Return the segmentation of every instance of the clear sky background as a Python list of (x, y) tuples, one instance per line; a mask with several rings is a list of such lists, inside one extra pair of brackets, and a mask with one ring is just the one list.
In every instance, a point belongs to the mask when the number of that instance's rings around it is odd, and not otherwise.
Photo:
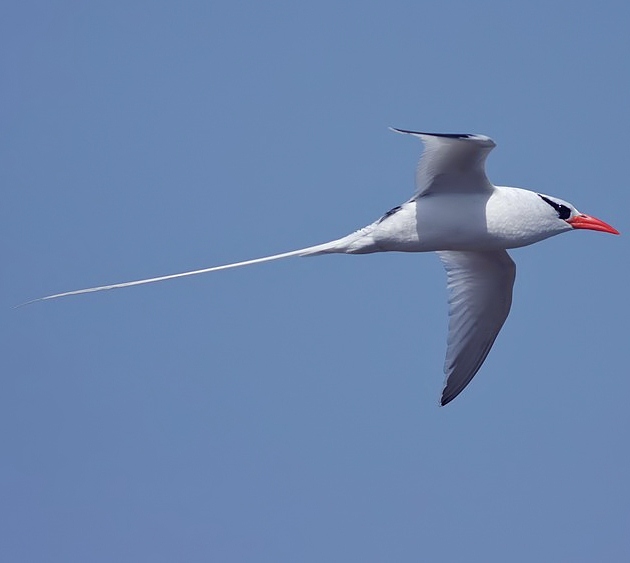
[[(622, 562), (630, 560), (629, 252), (630, 7), (626, 1), (581, 2), (242, 2), (232, 0), (207, 2), (15, 2), (3, 6), (0, 21), (1, 346), (0, 385), (0, 560), (13, 562), (344, 561)], [(304, 258), (13, 309), (18, 303), (47, 294), (243, 260), (324, 242), (367, 224), (411, 195), (420, 142), (388, 132), (387, 126), (434, 131), (483, 133), (498, 142), (487, 164), (492, 181), (557, 195), (620, 229), (622, 237), (576, 231), (512, 253), (518, 268), (513, 311), (479, 375), (452, 404), (439, 408), (447, 317), (445, 273), (435, 255), (401, 254)]]

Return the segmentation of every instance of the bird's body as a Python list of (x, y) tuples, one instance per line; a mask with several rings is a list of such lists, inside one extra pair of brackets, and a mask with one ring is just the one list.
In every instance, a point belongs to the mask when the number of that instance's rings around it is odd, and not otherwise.
[(543, 229), (538, 215), (524, 214), (520, 211), (524, 205), (544, 208), (548, 205), (533, 191), (517, 188), (494, 186), (487, 193), (443, 194), (431, 194), (417, 199), (413, 199), (393, 209), (373, 223), (331, 244), (336, 244), (327, 251), (317, 253), (334, 252), (361, 254), (389, 251), (410, 252), (428, 252), (445, 250), (474, 251), (508, 249), (526, 246), (572, 228), (568, 223), (560, 224), (551, 229)]
[(410, 200), (392, 209), (376, 221), (342, 238), (316, 246), (242, 262), (153, 278), (56, 294), (35, 301), (149, 283), (275, 260), (292, 256), (310, 256), (334, 253), (363, 254), (378, 252), (438, 252), (447, 272), (449, 295), (449, 331), (445, 367), (446, 381), (441, 400), (442, 405), (447, 404), (463, 390), (481, 367), (510, 310), (516, 268), (506, 250), (532, 244), (566, 231), (586, 229), (618, 234), (614, 228), (600, 220), (581, 213), (565, 201), (524, 189), (491, 185), (485, 174), (485, 159), (495, 145), (491, 139), (482, 135), (456, 134), (433, 134), (395, 130), (419, 137), (426, 147), (416, 173), (416, 192)]

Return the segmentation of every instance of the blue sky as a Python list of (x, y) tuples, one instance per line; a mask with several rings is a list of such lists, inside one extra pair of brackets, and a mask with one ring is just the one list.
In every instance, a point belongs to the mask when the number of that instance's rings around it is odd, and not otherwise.
[[(630, 554), (628, 319), (628, 162), (630, 11), (627, 2), (524, 3), (488, 2), (215, 2), (22, 2), (3, 7), (0, 23), (0, 173), (3, 201), (0, 218), (2, 341), (0, 403), (0, 558), (5, 561), (433, 561), (627, 561)], [(388, 126), (434, 131), (484, 133), (499, 144), (488, 160), (488, 175), (497, 184), (521, 186), (560, 197), (619, 228), (622, 237), (578, 231), (511, 253), (518, 266), (513, 311), (483, 368), (463, 394), (445, 408), (438, 408), (447, 325), (445, 274), (436, 256), (402, 254), (295, 259), (182, 280), (12, 309), (15, 304), (50, 293), (222, 264), (325, 242), (363, 226), (410, 196), (420, 143), (387, 131)]]

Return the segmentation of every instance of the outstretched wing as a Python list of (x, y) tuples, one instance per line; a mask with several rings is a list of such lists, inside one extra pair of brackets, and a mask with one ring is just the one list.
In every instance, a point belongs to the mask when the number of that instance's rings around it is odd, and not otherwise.
[(396, 132), (413, 135), (421, 139), (425, 148), (418, 165), (416, 176), (416, 191), (412, 199), (438, 192), (443, 193), (482, 192), (492, 189), (492, 185), (486, 176), (485, 169), (485, 161), (489, 153), (496, 145), (492, 139), (483, 135), (467, 134), (441, 134), (417, 132), (391, 128)]
[(441, 251), (437, 253), (441, 259), (446, 270), (449, 296), (449, 332), (444, 370), (446, 377), (440, 404), (445, 405), (454, 399), (468, 384), (480, 368), (489, 352), (510, 311), (516, 268), (514, 263), (505, 250), (485, 252), (474, 251)]

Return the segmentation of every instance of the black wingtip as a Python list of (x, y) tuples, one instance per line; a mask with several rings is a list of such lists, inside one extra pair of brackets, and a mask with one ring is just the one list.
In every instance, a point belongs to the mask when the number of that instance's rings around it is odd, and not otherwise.
[(442, 397), (440, 400), (440, 407), (443, 407), (449, 404), (455, 397), (451, 397), (447, 398)]
[(404, 134), (424, 135), (444, 138), (457, 139), (472, 139), (478, 136), (473, 134), (455, 133), (435, 133), (415, 131), (396, 128), (390, 127), (392, 131)]

